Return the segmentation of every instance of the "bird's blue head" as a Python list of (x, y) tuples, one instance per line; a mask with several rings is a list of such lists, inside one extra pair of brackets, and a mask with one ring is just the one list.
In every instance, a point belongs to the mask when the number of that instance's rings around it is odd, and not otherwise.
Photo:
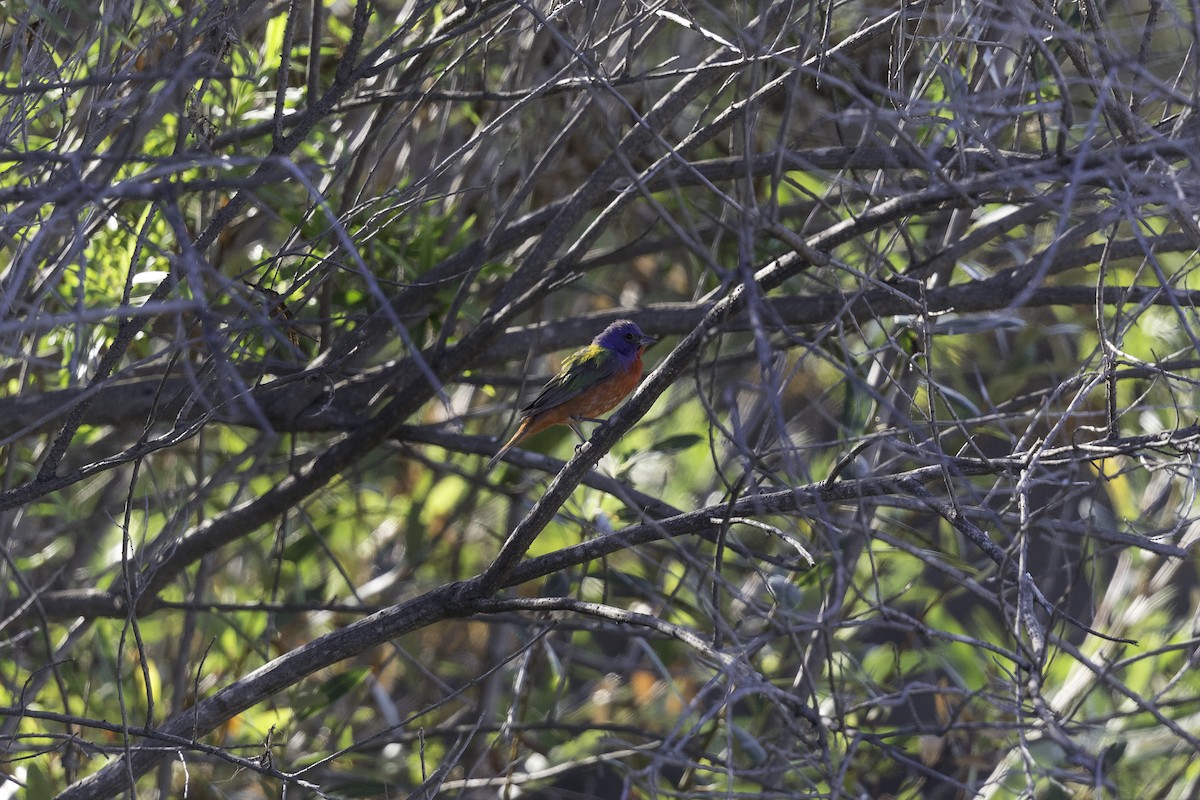
[(612, 323), (594, 339), (592, 343), (613, 351), (625, 358), (632, 358), (657, 341), (655, 337), (647, 335), (633, 322), (629, 320), (619, 320)]

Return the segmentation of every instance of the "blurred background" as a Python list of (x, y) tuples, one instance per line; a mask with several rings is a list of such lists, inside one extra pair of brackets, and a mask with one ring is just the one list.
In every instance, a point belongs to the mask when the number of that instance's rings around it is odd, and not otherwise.
[[(1197, 7), (1183, 2), (627, 2), (623, 0), (15, 2), (0, 16), (0, 797), (711, 797), (1193, 797), (1200, 786), (1196, 617), (1197, 351)], [(664, 369), (627, 431), (584, 479), (549, 489), (579, 442), (566, 427), (532, 437), (490, 472), (485, 467), (524, 406), (571, 352), (621, 317), (660, 339), (644, 360)], [(534, 530), (537, 539), (487, 598), (454, 593), (489, 568), (513, 530)]]

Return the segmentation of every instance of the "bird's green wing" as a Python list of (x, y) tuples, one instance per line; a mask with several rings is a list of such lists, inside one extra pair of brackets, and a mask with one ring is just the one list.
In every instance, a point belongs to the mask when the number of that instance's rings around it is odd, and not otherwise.
[(618, 358), (616, 354), (596, 344), (591, 344), (575, 352), (564, 361), (561, 371), (545, 385), (541, 392), (523, 411), (526, 416), (538, 413), (562, 404), (578, 396), (591, 387), (613, 376), (617, 369)]

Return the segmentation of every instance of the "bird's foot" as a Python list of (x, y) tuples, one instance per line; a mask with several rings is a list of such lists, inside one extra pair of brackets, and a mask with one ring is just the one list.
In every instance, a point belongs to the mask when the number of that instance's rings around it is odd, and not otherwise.
[(606, 420), (580, 416), (571, 416), (570, 426), (582, 442), (586, 442), (588, 438), (579, 429), (578, 425), (582, 422), (593, 423), (602, 426), (606, 423)]

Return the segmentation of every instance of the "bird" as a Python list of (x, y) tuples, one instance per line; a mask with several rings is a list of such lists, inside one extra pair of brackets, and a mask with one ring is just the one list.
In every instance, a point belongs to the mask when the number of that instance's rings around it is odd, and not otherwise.
[(515, 433), (488, 462), (489, 470), (516, 444), (553, 425), (567, 424), (583, 439), (576, 423), (585, 421), (600, 422), (596, 417), (612, 409), (636, 387), (643, 372), (642, 355), (658, 339), (644, 333), (633, 321), (623, 319), (611, 323), (587, 345), (566, 358), (559, 373), (547, 382), (537, 397), (522, 409), (520, 422)]
[(283, 330), (286, 336), (293, 346), (300, 347), (300, 336), (315, 340), (313, 336), (293, 322), (293, 314), (284, 301), (284, 295), (266, 286), (263, 282), (253, 283), (247, 280), (243, 280), (243, 284), (248, 288), (257, 301), (266, 307), (270, 318), (279, 318), (283, 320)]

